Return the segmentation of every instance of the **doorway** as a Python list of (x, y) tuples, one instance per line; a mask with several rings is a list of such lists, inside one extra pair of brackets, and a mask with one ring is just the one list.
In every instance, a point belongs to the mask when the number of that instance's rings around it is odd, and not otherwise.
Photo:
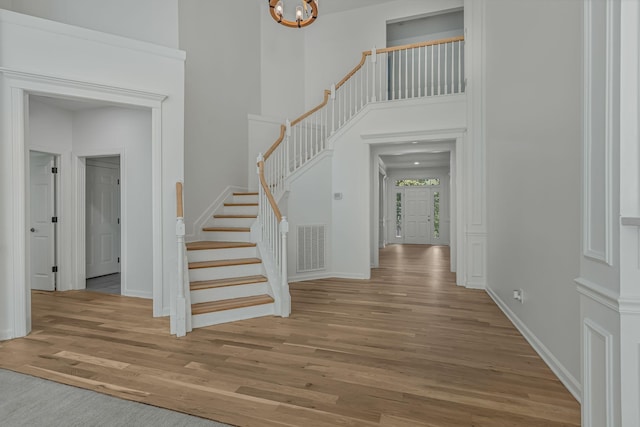
[(121, 280), (121, 227), (120, 156), (86, 158), (85, 210), (86, 238), (86, 290), (122, 295)]
[(425, 179), (403, 179), (395, 180), (394, 184), (392, 202), (395, 222), (390, 240), (395, 243), (441, 245), (448, 244), (447, 233), (444, 229), (447, 223), (442, 216), (445, 206), (443, 206), (444, 196), (440, 178), (429, 178)]
[(56, 212), (57, 182), (57, 157), (52, 154), (35, 151), (29, 151), (29, 233), (29, 268), (30, 286), (32, 290), (56, 291), (57, 268), (56, 261), (56, 234), (57, 216)]

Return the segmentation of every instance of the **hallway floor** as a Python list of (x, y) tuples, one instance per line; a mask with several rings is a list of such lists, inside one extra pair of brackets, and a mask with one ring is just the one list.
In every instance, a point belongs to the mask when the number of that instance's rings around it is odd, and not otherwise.
[(327, 279), (291, 284), (293, 307), (291, 318), (266, 317), (199, 329), (181, 339), (168, 336), (168, 318), (152, 319), (151, 301), (90, 292), (32, 293), (33, 331), (28, 337), (0, 343), (0, 367), (239, 426), (336, 426), (549, 427), (580, 426), (580, 406), (484, 291), (463, 289), (455, 285), (455, 275), (449, 272), (448, 246), (392, 245), (381, 251), (380, 268), (373, 271), (370, 281)]

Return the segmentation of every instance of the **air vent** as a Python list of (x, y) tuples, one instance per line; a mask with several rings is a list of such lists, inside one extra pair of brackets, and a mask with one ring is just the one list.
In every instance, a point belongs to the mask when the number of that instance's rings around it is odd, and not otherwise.
[(297, 272), (305, 272), (316, 271), (325, 269), (325, 254), (326, 232), (326, 225), (304, 225), (297, 227), (297, 252), (298, 256), (297, 261)]

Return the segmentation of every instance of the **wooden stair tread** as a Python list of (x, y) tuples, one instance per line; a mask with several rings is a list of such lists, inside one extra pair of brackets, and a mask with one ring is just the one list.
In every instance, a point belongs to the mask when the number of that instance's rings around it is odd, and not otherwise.
[(262, 262), (260, 258), (238, 258), (240, 259), (220, 260), (204, 261), (196, 262), (192, 262), (188, 264), (189, 269), (209, 268), (231, 266), (258, 264)]
[(224, 206), (258, 206), (258, 203), (224, 203)]
[(220, 214), (212, 216), (215, 218), (224, 218), (249, 219), (253, 219), (257, 218), (257, 215), (239, 215), (221, 214)]
[(255, 276), (249, 276), (233, 278), (191, 282), (190, 285), (190, 290), (193, 291), (217, 288), (242, 285), (246, 284), (261, 283), (269, 281), (265, 276), (259, 275)]
[(233, 195), (236, 196), (257, 196), (258, 194), (258, 192), (234, 192)]
[(238, 298), (216, 301), (200, 303), (192, 305), (192, 315), (202, 314), (233, 309), (248, 307), (259, 305), (272, 303), (274, 302), (273, 298), (268, 295), (257, 295), (259, 296), (254, 296)]
[(198, 241), (196, 242), (190, 242), (186, 244), (187, 250), (197, 250), (220, 249), (241, 248), (252, 247), (256, 247), (256, 243), (244, 242), (235, 242), (213, 241)]
[(205, 227), (204, 226), (203, 231), (210, 232), (249, 232), (252, 230), (248, 227)]

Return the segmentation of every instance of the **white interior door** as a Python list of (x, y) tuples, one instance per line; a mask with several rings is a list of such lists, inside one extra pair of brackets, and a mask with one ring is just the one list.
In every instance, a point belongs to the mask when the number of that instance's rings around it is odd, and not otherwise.
[(429, 244), (431, 233), (431, 220), (432, 213), (429, 201), (430, 195), (430, 188), (419, 187), (417, 188), (404, 188), (404, 242), (412, 244)]
[(120, 210), (119, 165), (103, 163), (93, 164), (88, 158), (86, 170), (86, 277), (91, 278), (119, 272), (120, 268), (119, 260), (120, 254)]
[(30, 152), (30, 274), (31, 288), (38, 290), (55, 291), (56, 274), (52, 271), (55, 264), (55, 224), (52, 219), (55, 215), (55, 177), (52, 170), (55, 163), (54, 155), (36, 152)]

